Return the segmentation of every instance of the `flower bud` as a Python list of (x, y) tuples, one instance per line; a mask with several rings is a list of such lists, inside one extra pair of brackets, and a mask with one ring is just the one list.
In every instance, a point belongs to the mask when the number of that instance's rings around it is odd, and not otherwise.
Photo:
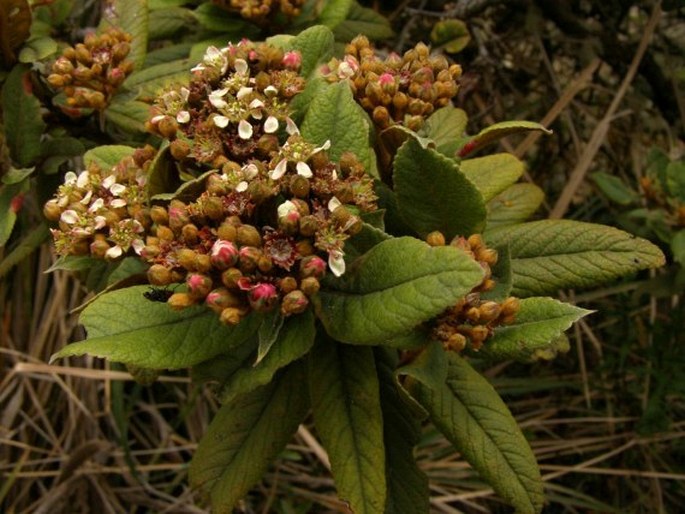
[(373, 111), (372, 118), (375, 124), (382, 128), (384, 128), (390, 125), (390, 116), (388, 111), (386, 107), (381, 106), (377, 106)]
[(112, 55), (113, 59), (117, 62), (122, 61), (127, 57), (131, 49), (130, 45), (126, 42), (118, 42), (112, 49)]
[(223, 324), (231, 326), (235, 326), (239, 324), (244, 314), (244, 311), (245, 310), (233, 307), (229, 307), (222, 310), (220, 316), (220, 320)]
[(85, 45), (81, 44), (77, 44), (75, 47), (75, 56), (78, 61), (82, 64), (86, 65), (90, 65), (92, 61), (92, 55)]
[(225, 288), (218, 288), (211, 291), (205, 298), (205, 304), (214, 311), (219, 314), (226, 308), (231, 307), (242, 307), (242, 302), (239, 296)]
[(303, 258), (300, 263), (300, 277), (305, 278), (312, 277), (320, 279), (325, 275), (327, 267), (327, 263), (321, 258), (315, 255), (310, 255), (310, 256)]
[(202, 213), (210, 219), (216, 221), (223, 219), (225, 217), (224, 210), (223, 202), (221, 198), (214, 196), (209, 196), (202, 201)]
[(227, 241), (235, 241), (237, 237), (237, 227), (229, 222), (223, 222), (217, 230), (217, 234), (220, 239)]
[(113, 68), (108, 71), (107, 76), (107, 80), (110, 85), (116, 88), (122, 84), (126, 78), (126, 75), (121, 68)]
[(180, 139), (175, 139), (170, 145), (170, 152), (172, 156), (175, 160), (182, 160), (186, 158), (189, 154), (191, 149), (188, 143)]
[(237, 230), (236, 240), (241, 246), (245, 246), (260, 247), (262, 243), (261, 242), (261, 237), (258, 230), (254, 226), (250, 225), (241, 225)]
[(90, 243), (90, 254), (94, 257), (100, 258), (104, 259), (106, 253), (110, 248), (110, 246), (104, 238), (99, 238), (94, 240), (94, 241)]
[(269, 283), (259, 283), (251, 288), (248, 293), (248, 301), (253, 309), (258, 312), (266, 312), (272, 309), (278, 301), (278, 293), (275, 286)]
[(238, 282), (243, 276), (242, 272), (237, 268), (230, 268), (221, 273), (221, 278), (222, 284), (231, 290), (239, 290)]
[(297, 289), (298, 285), (297, 281), (294, 277), (290, 276), (286, 276), (279, 281), (278, 286), (282, 293), (286, 294)]
[(168, 213), (165, 207), (154, 205), (150, 210), (150, 216), (152, 220), (155, 224), (162, 225), (167, 225), (169, 220)]
[(496, 250), (489, 248), (482, 247), (476, 254), (476, 258), (480, 261), (483, 261), (487, 263), (491, 266), (494, 266), (497, 262), (498, 258), (498, 254)]
[(58, 200), (54, 199), (50, 199), (44, 206), (43, 209), (43, 213), (46, 218), (50, 221), (58, 221), (62, 212), (62, 208), (58, 205)]
[(233, 242), (220, 239), (218, 239), (212, 247), (210, 255), (211, 255), (211, 262), (214, 267), (220, 270), (225, 270), (234, 266), (238, 261), (239, 254), (238, 249)]
[(173, 231), (169, 227), (162, 225), (156, 227), (156, 235), (160, 240), (169, 242), (175, 240), (175, 235)]
[(438, 231), (433, 231), (426, 236), (426, 242), (431, 246), (436, 247), (441, 246), (445, 246), (446, 242), (444, 235)]
[(188, 293), (174, 293), (167, 301), (167, 302), (173, 310), (181, 310), (186, 308), (194, 304), (194, 302)]
[(205, 273), (209, 273), (212, 268), (211, 260), (210, 255), (201, 253), (196, 253), (195, 258), (195, 268), (198, 272)]
[(182, 202), (175, 200), (170, 203), (168, 210), (169, 222), (169, 227), (175, 231), (177, 230), (181, 230), (183, 226), (184, 226), (190, 222), (190, 218), (189, 218), (186, 205)]
[(257, 260), (257, 267), (259, 271), (265, 274), (269, 272), (273, 267), (273, 261), (269, 256), (263, 255)]
[(315, 295), (319, 291), (320, 287), (320, 283), (317, 278), (313, 277), (308, 277), (301, 280), (300, 288), (304, 294), (308, 297)]
[(58, 88), (63, 87), (66, 83), (65, 78), (64, 80), (64, 75), (58, 74), (50, 74), (47, 79), (48, 83), (52, 86), (56, 88)]
[(63, 56), (56, 60), (52, 67), (52, 72), (60, 74), (70, 74), (74, 69), (73, 63), (68, 59)]
[(293, 195), (298, 198), (305, 198), (309, 195), (310, 189), (310, 183), (308, 179), (298, 174), (296, 174), (291, 176), (290, 183), (290, 190)]
[(247, 273), (254, 271), (257, 267), (259, 260), (262, 256), (262, 252), (258, 248), (249, 246), (245, 246), (240, 248), (239, 255), (239, 267), (242, 272)]
[(284, 296), (281, 302), (281, 313), (285, 316), (299, 314), (305, 311), (309, 304), (309, 300), (301, 290), (294, 290)]
[(516, 315), (520, 309), (520, 300), (515, 297), (509, 297), (503, 301), (501, 305), (501, 312), (503, 316)]
[(313, 255), (315, 251), (311, 241), (307, 239), (299, 240), (295, 245), (297, 253), (302, 257)]
[(482, 304), (478, 308), (480, 312), (480, 319), (482, 323), (488, 323), (498, 318), (501, 312), (501, 307), (497, 302), (491, 301), (487, 301)]
[(212, 281), (209, 276), (198, 273), (190, 273), (186, 279), (186, 284), (188, 288), (188, 293), (192, 298), (197, 299), (205, 298), (212, 289)]
[(188, 245), (194, 245), (198, 243), (198, 234), (199, 230), (194, 224), (188, 223), (182, 227), (181, 234), (183, 242)]
[(453, 333), (443, 345), (445, 349), (449, 351), (460, 352), (465, 348), (467, 342), (465, 336), (457, 332)]
[(170, 139), (174, 139), (178, 130), (178, 125), (175, 119), (169, 116), (166, 116), (158, 122), (156, 127), (158, 132), (164, 137)]
[(168, 285), (172, 283), (170, 270), (160, 264), (153, 264), (147, 272), (147, 276), (149, 283), (155, 286), (164, 286)]
[(188, 271), (196, 271), (195, 262), (196, 251), (188, 248), (180, 248), (176, 253), (176, 257), (178, 264)]

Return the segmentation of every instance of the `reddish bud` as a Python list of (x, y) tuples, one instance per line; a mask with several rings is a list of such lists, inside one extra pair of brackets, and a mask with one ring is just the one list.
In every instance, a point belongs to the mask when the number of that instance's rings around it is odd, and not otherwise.
[(200, 298), (205, 298), (212, 288), (212, 282), (211, 278), (205, 275), (197, 273), (192, 273), (187, 276), (186, 280), (186, 284), (188, 288), (188, 292), (191, 297), (199, 299)]
[(309, 300), (303, 292), (299, 290), (294, 290), (283, 297), (281, 304), (281, 313), (285, 316), (302, 313), (306, 310), (309, 304)]
[(217, 268), (221, 270), (225, 270), (233, 266), (238, 262), (239, 252), (235, 244), (229, 241), (218, 239), (211, 248), (211, 263)]
[(255, 311), (262, 312), (266, 312), (272, 309), (278, 300), (278, 293), (275, 286), (269, 283), (260, 283), (251, 288), (248, 294), (248, 298), (250, 305)]
[(300, 276), (303, 278), (312, 277), (320, 279), (325, 275), (327, 267), (326, 262), (318, 256), (312, 255), (302, 259), (300, 266)]

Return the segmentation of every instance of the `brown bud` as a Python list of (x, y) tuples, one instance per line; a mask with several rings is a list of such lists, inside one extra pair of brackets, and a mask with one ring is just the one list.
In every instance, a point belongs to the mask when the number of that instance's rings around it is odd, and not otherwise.
[(163, 137), (171, 139), (175, 138), (176, 134), (178, 130), (178, 125), (175, 119), (169, 116), (165, 116), (164, 118), (160, 120), (157, 124), (157, 129)]
[(296, 197), (301, 198), (305, 198), (309, 195), (310, 189), (310, 183), (308, 179), (300, 175), (292, 175), (290, 182), (290, 190), (292, 194)]
[(244, 310), (239, 308), (229, 307), (222, 310), (220, 316), (220, 321), (226, 325), (235, 326), (239, 324), (244, 314)]
[(77, 60), (81, 63), (85, 65), (90, 65), (92, 62), (92, 54), (85, 45), (81, 44), (77, 44), (75, 47), (75, 56)]
[(465, 336), (457, 332), (455, 332), (445, 341), (444, 346), (447, 351), (462, 352), (466, 345), (466, 340)]
[(503, 301), (501, 305), (501, 312), (503, 316), (514, 315), (520, 310), (520, 300), (515, 297), (509, 297)]
[(58, 221), (62, 213), (62, 209), (59, 205), (56, 199), (51, 199), (44, 205), (43, 210), (44, 216), (50, 221)]
[(426, 241), (429, 245), (434, 247), (441, 246), (445, 246), (446, 243), (444, 235), (438, 231), (433, 231), (426, 236)]
[(304, 216), (300, 218), (300, 234), (305, 237), (310, 237), (314, 235), (317, 231), (319, 227), (319, 223), (316, 217), (312, 215), (308, 216)]
[(470, 246), (472, 251), (477, 254), (478, 250), (484, 247), (485, 246), (481, 235), (479, 234), (474, 234), (470, 236), (469, 236), (468, 240), (467, 240)]
[(480, 319), (480, 312), (478, 308), (476, 307), (471, 307), (465, 313), (468, 320), (473, 323), (477, 323)]
[(167, 226), (160, 225), (156, 227), (156, 235), (160, 240), (167, 241), (172, 241), (175, 239), (175, 235), (172, 229)]
[(155, 206), (151, 207), (150, 212), (150, 217), (154, 223), (160, 225), (164, 225), (168, 224), (168, 213), (165, 207), (155, 205)]
[(237, 268), (230, 268), (221, 273), (221, 281), (228, 289), (233, 290), (238, 290), (238, 280), (243, 277), (242, 272)]
[(180, 139), (175, 139), (170, 145), (170, 152), (173, 158), (180, 161), (186, 158), (189, 154), (191, 149), (188, 143)]
[(501, 307), (497, 302), (491, 301), (486, 301), (481, 304), (479, 308), (480, 314), (480, 320), (484, 323), (488, 323), (499, 317), (501, 311)]
[(191, 298), (189, 294), (181, 292), (182, 293), (174, 293), (167, 301), (167, 302), (173, 310), (181, 310), (186, 308), (194, 304), (194, 302)]
[(160, 264), (153, 264), (149, 269), (147, 273), (148, 280), (152, 285), (159, 286), (164, 286), (168, 285), (172, 283), (170, 270)]
[(221, 198), (213, 196), (211, 196), (204, 199), (202, 203), (202, 213), (210, 219), (216, 221), (223, 219), (225, 217), (224, 210), (223, 202)]
[(47, 79), (48, 83), (52, 86), (56, 88), (58, 88), (63, 87), (66, 83), (64, 77), (64, 75), (58, 74), (50, 74)]
[(112, 55), (113, 59), (117, 62), (122, 61), (127, 57), (130, 51), (131, 47), (127, 42), (118, 42), (112, 49)]
[(286, 294), (296, 289), (297, 289), (298, 285), (297, 281), (294, 277), (290, 276), (286, 276), (279, 281), (278, 286), (282, 293)]
[(303, 278), (300, 284), (300, 288), (305, 295), (309, 297), (313, 296), (318, 292), (320, 288), (320, 284), (317, 278), (311, 276), (309, 277)]
[(312, 244), (308, 239), (304, 239), (297, 242), (296, 244), (296, 248), (300, 256), (305, 257), (314, 254), (314, 248)]
[(281, 313), (285, 316), (302, 313), (306, 310), (309, 304), (309, 301), (303, 292), (299, 290), (294, 290), (284, 296), (281, 302)]
[(241, 225), (237, 231), (236, 241), (242, 246), (261, 247), (261, 237), (258, 230), (254, 226), (250, 225)]
[(99, 258), (105, 258), (105, 254), (110, 248), (110, 246), (104, 238), (105, 237), (98, 238), (91, 242), (90, 247), (90, 252), (92, 256)]
[(236, 226), (228, 222), (223, 222), (217, 230), (217, 234), (220, 239), (227, 241), (235, 241), (237, 237), (238, 230)]
[(383, 128), (387, 127), (390, 123), (390, 116), (388, 111), (386, 107), (381, 106), (377, 106), (373, 111), (372, 116), (374, 123), (380, 127)]

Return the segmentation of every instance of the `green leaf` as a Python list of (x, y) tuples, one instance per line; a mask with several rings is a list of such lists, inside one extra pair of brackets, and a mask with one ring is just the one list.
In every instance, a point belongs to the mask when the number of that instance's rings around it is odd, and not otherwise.
[(85, 147), (81, 141), (72, 137), (56, 137), (43, 142), (41, 146), (41, 157), (45, 159), (41, 165), (41, 171), (48, 174), (57, 172), (60, 165), (70, 158), (83, 155), (85, 151)]
[(665, 260), (660, 248), (645, 240), (611, 227), (568, 220), (543, 220), (489, 231), (485, 236), (490, 245), (510, 244), (514, 287), (513, 294), (520, 297), (549, 294), (563, 288), (596, 286), (643, 269), (662, 266)]
[(136, 69), (140, 69), (143, 65), (147, 51), (148, 37), (148, 9), (147, 0), (111, 0), (108, 4), (100, 23), (100, 30), (105, 30), (112, 26), (118, 27), (132, 36), (131, 46), (131, 50), (127, 58), (133, 62)]
[(157, 65), (168, 63), (188, 58), (193, 45), (189, 41), (168, 46), (165, 46), (149, 52), (146, 56), (146, 60), (144, 65), (144, 69), (147, 69)]
[(347, 83), (341, 82), (321, 89), (314, 97), (301, 127), (303, 138), (320, 146), (330, 139), (331, 147), (328, 153), (332, 161), (337, 161), (344, 151), (352, 151), (368, 171), (372, 166), (371, 160), (372, 156), (368, 145), (369, 131), (369, 124), (353, 98), (351, 91)]
[(353, 344), (368, 344), (391, 343), (392, 338), (409, 331), (422, 322), (438, 314), (466, 294), (482, 280), (483, 270), (477, 263), (463, 252), (451, 246), (431, 247), (421, 241), (408, 237), (388, 239), (378, 244), (355, 262), (342, 278), (333, 282), (336, 290), (321, 290), (318, 296), (317, 313), (330, 335), (338, 340)]
[(12, 251), (4, 256), (0, 263), (0, 279), (2, 278), (19, 263), (24, 260), (47, 240), (49, 236), (49, 230), (46, 224), (42, 223), (28, 233)]
[(44, 273), (51, 273), (58, 270), (62, 270), (74, 272), (88, 269), (94, 265), (98, 260), (96, 258), (88, 256), (74, 256), (68, 255), (58, 257), (55, 261)]
[(383, 429), (386, 463), (387, 500), (384, 514), (403, 514), (409, 512), (413, 514), (429, 514), (429, 494), (428, 479), (418, 466), (414, 457), (414, 448), (421, 438), (421, 423), (407, 404), (396, 383), (394, 371), (398, 360), (394, 352), (377, 349), (376, 358), (379, 380), (381, 405), (383, 416)]
[(520, 309), (513, 324), (497, 327), (493, 337), (489, 339), (478, 354), (490, 358), (500, 360), (506, 360), (510, 359), (527, 361), (543, 353), (553, 345), (559, 336), (576, 321), (592, 312), (587, 310), (546, 297), (535, 297), (521, 300)]
[(357, 514), (375, 514), (383, 512), (386, 500), (385, 459), (383, 436), (383, 421), (379, 393), (379, 386), (372, 348), (345, 346), (331, 340), (321, 340), (315, 347), (309, 360), (310, 393), (315, 426), (330, 459), (332, 472), (340, 498), (349, 504), (351, 511)]
[(20, 167), (26, 168), (34, 164), (41, 154), (41, 136), (46, 129), (46, 125), (41, 116), (41, 105), (39, 101), (33, 94), (33, 87), (31, 82), (30, 67), (26, 65), (16, 65), (10, 73), (2, 87), (2, 103), (3, 121), (5, 129), (5, 139), (12, 159)]
[(274, 344), (278, 340), (280, 331), (286, 318), (281, 314), (279, 309), (274, 309), (274, 310), (266, 314), (258, 330), (258, 348), (257, 357), (254, 366), (258, 365), (267, 355)]
[(222, 403), (228, 403), (238, 396), (270, 382), (277, 371), (304, 356), (313, 346), (316, 333), (313, 313), (309, 310), (302, 314), (293, 316), (287, 319), (278, 333), (277, 338), (270, 350), (262, 360), (255, 364), (252, 355), (248, 356), (242, 366), (229, 376), (224, 377), (218, 396)]
[(481, 193), (485, 202), (487, 202), (504, 191), (518, 180), (524, 172), (524, 164), (517, 158), (513, 155), (508, 153), (499, 153), (478, 158), (463, 160), (459, 166), (461, 171), (477, 188)]
[(334, 29), (335, 37), (337, 41), (350, 41), (359, 34), (363, 34), (372, 40), (380, 40), (389, 39), (395, 35), (386, 17), (369, 8), (363, 7), (356, 2), (353, 2), (346, 19), (338, 24)]
[(253, 25), (246, 22), (234, 13), (229, 12), (209, 2), (205, 2), (195, 9), (194, 14), (201, 26), (211, 31), (220, 32), (223, 41), (219, 46), (225, 46), (229, 41), (233, 40), (237, 42), (243, 37), (250, 39), (260, 36), (258, 28)]
[(85, 153), (83, 157), (86, 168), (92, 163), (93, 163), (100, 167), (103, 171), (111, 169), (124, 158), (134, 154), (135, 148), (123, 145), (103, 145), (92, 149)]
[(383, 241), (392, 238), (387, 233), (366, 223), (364, 223), (361, 231), (350, 238), (345, 244), (345, 255), (346, 259), (353, 260), (361, 256)]
[(681, 202), (685, 202), (685, 161), (671, 161), (666, 168), (666, 178), (667, 188), (670, 194)]
[(13, 201), (17, 195), (21, 193), (21, 184), (14, 184), (0, 187), (0, 247), (3, 247), (7, 242), (13, 230), (17, 217), (16, 210), (13, 205)]
[(394, 181), (398, 204), (403, 217), (409, 225), (423, 237), (435, 230), (441, 231), (448, 240), (457, 235), (468, 235), (481, 231), (485, 220), (486, 212), (482, 196), (470, 180), (461, 173), (457, 164), (452, 160), (431, 149), (422, 148), (420, 144), (410, 139), (399, 150), (394, 162)]
[(464, 49), (470, 41), (471, 37), (465, 23), (458, 19), (447, 19), (439, 21), (434, 25), (430, 35), (431, 40), (434, 45), (444, 48), (447, 53), (457, 53)]
[(13, 185), (18, 184), (22, 182), (33, 174), (35, 170), (35, 167), (23, 168), (18, 169), (10, 166), (9, 170), (2, 176), (1, 182), (6, 185)]
[(192, 67), (190, 59), (181, 59), (174, 61), (168, 62), (145, 68), (130, 75), (124, 83), (123, 87), (128, 90), (138, 92), (138, 99), (153, 99), (159, 90), (174, 84), (188, 84), (190, 77), (190, 68)]
[(450, 106), (446, 106), (435, 111), (426, 121), (420, 133), (435, 142), (436, 148), (440, 153), (449, 157), (454, 157), (456, 152), (460, 147), (460, 142), (463, 138), (468, 120), (467, 114), (461, 109)]
[(468, 140), (460, 151), (458, 156), (464, 157), (478, 150), (487, 145), (507, 136), (519, 133), (533, 131), (541, 131), (547, 134), (551, 134), (552, 132), (539, 123), (527, 121), (507, 121), (494, 124), (486, 128)]
[(603, 172), (597, 172), (590, 175), (592, 179), (600, 190), (608, 199), (617, 204), (626, 206), (635, 202), (639, 199), (639, 195), (629, 187), (619, 178), (613, 175)]
[[(333, 53), (334, 37), (330, 29), (321, 25), (308, 28), (288, 41), (287, 48), (291, 50), (296, 50), (300, 52), (302, 56), (301, 73), (302, 77), (310, 77), (319, 65), (331, 59)], [(333, 6), (337, 2), (328, 2)]]
[[(228, 353), (223, 353), (195, 365), (191, 369), (191, 376), (194, 383), (212, 382), (213, 387), (213, 391), (219, 391), (231, 380), (232, 376), (242, 368), (252, 367), (257, 346), (257, 338), (256, 335), (251, 338), (239, 346), (233, 349)], [(232, 395), (227, 398), (232, 401), (236, 395)], [(240, 393), (249, 392), (250, 388)], [(260, 386), (265, 384), (259, 384), (254, 387)]]
[(670, 245), (673, 256), (674, 261), (680, 263), (681, 265), (685, 265), (685, 229), (682, 229), (676, 232), (671, 241)]
[[(147, 189), (148, 198), (153, 199), (166, 199), (170, 200), (176, 197), (176, 193), (183, 184), (180, 179), (178, 170), (170, 153), (168, 141), (164, 141), (161, 147), (150, 166), (149, 171), (148, 180), (146, 185)], [(186, 184), (199, 185), (204, 186), (204, 182), (208, 173), (204, 173), (195, 181), (191, 181)]]
[(544, 193), (537, 185), (526, 183), (520, 183), (511, 186), (490, 200), (487, 204), (487, 219), (486, 226), (488, 231), (497, 228), (520, 223), (526, 220), (538, 210), (544, 199)]
[[(318, 18), (317, 22), (331, 29), (335, 27), (344, 20), (345, 20), (354, 2), (353, 0), (335, 0), (333, 1), (325, 2), (322, 10)], [(332, 32), (330, 37), (333, 37)]]
[(223, 406), (212, 421), (207, 432), (198, 446), (189, 469), (189, 477), (192, 487), (200, 489), (203, 494), (211, 498), (213, 514), (232, 514), (234, 505), (260, 480), (270, 464), (284, 448), (307, 414), (308, 407), (305, 370), (302, 364), (294, 363), (269, 384), (237, 398), (232, 402)]
[(196, 19), (192, 12), (188, 9), (180, 7), (168, 7), (170, 8), (159, 9), (155, 11), (149, 20), (149, 31), (148, 36), (150, 40), (165, 39), (171, 38), (179, 32), (186, 29), (192, 28), (196, 21)]
[(23, 63), (30, 64), (47, 58), (56, 53), (58, 49), (58, 46), (56, 41), (50, 37), (38, 37), (36, 38), (32, 38), (24, 45), (19, 54), (19, 61)]
[(190, 307), (180, 311), (174, 311), (165, 303), (148, 301), (143, 295), (149, 286), (136, 286), (111, 292), (100, 297), (83, 311), (80, 318), (88, 333), (88, 339), (67, 346), (54, 355), (52, 359), (88, 354), (111, 360), (153, 369), (175, 369), (189, 367), (240, 345), (254, 334), (261, 321), (256, 315), (247, 316), (237, 327), (229, 327), (220, 323), (215, 313), (202, 306)]
[(120, 128), (127, 132), (134, 133), (146, 133), (145, 122), (149, 119), (150, 105), (139, 101), (118, 101), (114, 100), (108, 107), (105, 112), (106, 119)]
[(494, 248), (498, 253), (497, 263), (492, 268), (492, 277), (495, 281), (495, 286), (490, 290), (480, 293), (481, 299), (484, 300), (501, 301), (510, 296), (513, 285), (513, 277), (511, 267), (511, 253), (508, 246), (506, 245)]
[(448, 354), (448, 376), (446, 382), (436, 389), (421, 381), (421, 377), (411, 367), (399, 369), (399, 373), (409, 375), (413, 380), (408, 381), (409, 391), (428, 411), (433, 422), (436, 426), (474, 468), (478, 471), (504, 500), (515, 508), (517, 514), (536, 514), (541, 512), (544, 499), (542, 483), (534, 454), (507, 407), (492, 386), (462, 358), (455, 354)]

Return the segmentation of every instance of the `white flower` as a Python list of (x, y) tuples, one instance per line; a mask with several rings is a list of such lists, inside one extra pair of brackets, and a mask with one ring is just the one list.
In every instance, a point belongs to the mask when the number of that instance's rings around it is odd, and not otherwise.
[(284, 158), (277, 164), (275, 168), (271, 171), (270, 176), (271, 179), (276, 180), (280, 179), (287, 171), (287, 159)]
[(335, 210), (343, 204), (334, 196), (329, 200), (328, 205), (328, 210), (331, 212), (335, 211)]
[(257, 176), (259, 170), (258, 168), (255, 164), (251, 163), (242, 167), (241, 169), (243, 176), (246, 180), (250, 180)]
[(249, 68), (247, 62), (243, 59), (236, 59), (234, 66), (236, 73), (243, 75), (247, 74), (249, 72)]
[(105, 254), (105, 258), (110, 259), (115, 259), (122, 255), (123, 251), (123, 250), (119, 245), (115, 245), (115, 246), (109, 248)]
[(248, 87), (244, 87), (243, 85), (238, 91), (236, 95), (237, 100), (241, 100), (252, 93), (253, 89), (254, 88)]
[(190, 114), (188, 111), (182, 110), (183, 111), (179, 111), (176, 117), (176, 121), (179, 123), (184, 124), (189, 122), (190, 120)]
[(235, 191), (238, 192), (243, 192), (247, 190), (248, 188), (248, 182), (246, 181), (240, 181), (235, 188)]
[(221, 74), (225, 73), (228, 67), (228, 60), (226, 56), (223, 52), (214, 46), (209, 46), (206, 51), (203, 61), (205, 65), (220, 69)]
[(225, 108), (228, 104), (223, 98), (228, 92), (228, 88), (222, 88), (224, 89), (216, 90), (211, 92), (208, 97), (210, 102), (214, 107), (218, 109)]
[(114, 183), (109, 189), (110, 192), (115, 196), (120, 196), (125, 193), (127, 188), (122, 184)]
[(245, 120), (240, 120), (238, 127), (238, 133), (240, 138), (246, 140), (251, 138), (253, 134), (253, 128), (251, 124)]
[(75, 185), (77, 181), (77, 176), (75, 172), (70, 171), (65, 174), (64, 180), (64, 184), (68, 186), (73, 185)]
[(78, 213), (74, 210), (69, 209), (62, 212), (60, 216), (60, 221), (70, 225), (79, 222), (80, 219)]
[(79, 174), (79, 175), (76, 182), (77, 187), (81, 188), (85, 188), (89, 183), (90, 176), (88, 171), (84, 171)]
[(81, 200), (80, 203), (84, 205), (88, 205), (92, 197), (93, 193), (92, 189), (91, 191), (90, 189), (86, 194)]
[(300, 133), (298, 128), (294, 121), (291, 118), (287, 117), (286, 120), (286, 132), (290, 135), (299, 135)]
[(286, 200), (285, 202), (278, 206), (277, 211), (279, 218), (283, 218), (293, 213), (299, 213), (296, 205), (290, 200)]
[(89, 208), (88, 211), (93, 213), (104, 207), (104, 199), (102, 198), (97, 198), (92, 204)]
[(264, 107), (264, 103), (260, 100), (257, 98), (253, 99), (249, 105), (249, 108), (255, 110)]
[(279, 126), (279, 123), (277, 118), (273, 116), (269, 116), (266, 120), (264, 124), (264, 132), (267, 133), (273, 133), (277, 131)]
[(228, 125), (229, 121), (228, 117), (222, 116), (214, 116), (213, 121), (216, 126), (220, 128), (224, 128)]
[(311, 178), (313, 175), (312, 171), (308, 164), (302, 161), (296, 163), (296, 168), (298, 175), (302, 176), (306, 178)]
[(345, 272), (345, 268), (344, 253), (339, 250), (331, 250), (329, 254), (328, 264), (331, 271), (336, 277), (342, 276)]
[(278, 94), (278, 89), (274, 86), (272, 85), (268, 85), (264, 90), (264, 94), (268, 97), (270, 98)]

